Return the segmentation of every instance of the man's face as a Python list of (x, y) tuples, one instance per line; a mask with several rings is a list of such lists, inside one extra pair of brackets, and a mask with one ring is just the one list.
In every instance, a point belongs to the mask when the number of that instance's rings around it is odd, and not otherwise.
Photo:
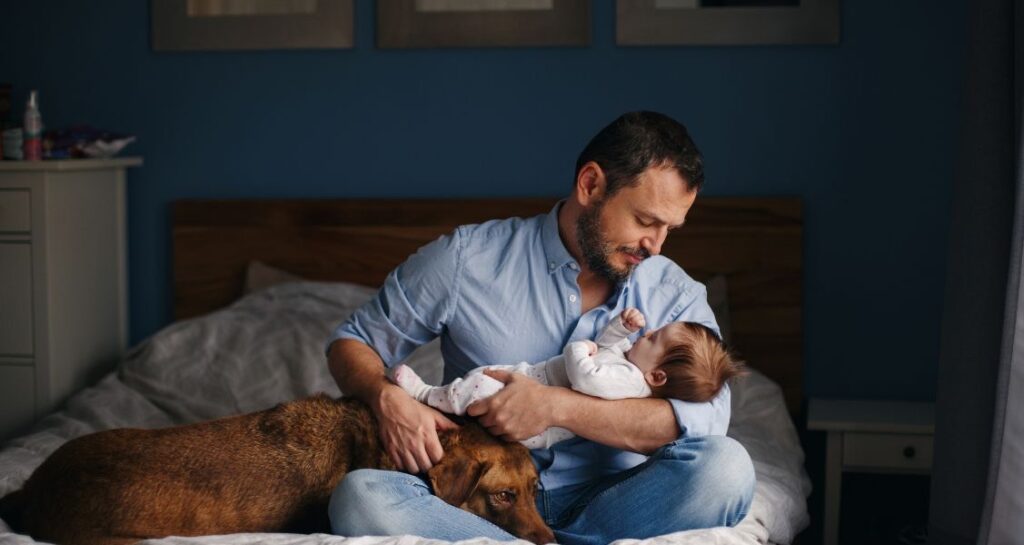
[(588, 267), (597, 274), (614, 282), (624, 281), (643, 259), (659, 254), (669, 231), (682, 225), (689, 210), (696, 198), (696, 192), (688, 189), (677, 171), (671, 168), (651, 167), (639, 176), (639, 185), (621, 189), (611, 197), (602, 199), (584, 210), (577, 223), (577, 237), (583, 257)]

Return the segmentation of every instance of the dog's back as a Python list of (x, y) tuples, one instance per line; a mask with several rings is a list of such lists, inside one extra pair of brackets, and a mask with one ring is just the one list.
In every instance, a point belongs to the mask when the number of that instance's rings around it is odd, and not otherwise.
[(331, 492), (349, 468), (389, 466), (381, 453), (372, 417), (363, 404), (352, 401), (336, 402), (322, 396), (281, 405), (265, 411), (193, 425), (156, 430), (117, 429), (84, 436), (64, 444), (33, 473), (18, 496), (11, 500), (11, 509), (20, 529), (36, 538), (62, 543), (131, 541), (169, 535), (198, 535), (243, 532), (279, 531), (310, 523), (310, 513), (322, 514)]

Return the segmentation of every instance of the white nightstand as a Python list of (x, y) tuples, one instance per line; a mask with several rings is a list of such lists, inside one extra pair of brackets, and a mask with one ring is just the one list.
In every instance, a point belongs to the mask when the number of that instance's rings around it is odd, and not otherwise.
[(825, 474), (824, 545), (837, 545), (842, 476), (843, 471), (870, 473), (908, 473), (927, 474), (931, 471), (934, 422), (934, 404), (928, 403), (864, 401), (811, 399), (808, 413), (808, 429), (828, 432)]
[(119, 360), (127, 342), (127, 280), (125, 232), (125, 170), (142, 164), (140, 158), (120, 158), (107, 160), (0, 161), (0, 439), (25, 430), (33, 421), (57, 408), (70, 394), (96, 380)]

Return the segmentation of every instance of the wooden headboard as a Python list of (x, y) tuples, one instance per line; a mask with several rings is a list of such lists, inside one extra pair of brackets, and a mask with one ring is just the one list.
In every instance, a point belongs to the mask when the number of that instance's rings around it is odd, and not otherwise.
[[(184, 200), (173, 203), (173, 278), (175, 318), (181, 319), (205, 313), (230, 303), (242, 294), (245, 269), (255, 259), (305, 278), (379, 286), (390, 271), (421, 246), (454, 229), (457, 225), (513, 216), (530, 216), (550, 211), (556, 198), (522, 198), (518, 199), (397, 200), (387, 199), (349, 200)], [(801, 281), (802, 277), (802, 212), (798, 198), (729, 198), (701, 197), (688, 215), (686, 226), (667, 239), (662, 251), (701, 282), (718, 273), (726, 276), (734, 347), (747, 362), (779, 383), (783, 388), (791, 414), (798, 414), (802, 395)]]

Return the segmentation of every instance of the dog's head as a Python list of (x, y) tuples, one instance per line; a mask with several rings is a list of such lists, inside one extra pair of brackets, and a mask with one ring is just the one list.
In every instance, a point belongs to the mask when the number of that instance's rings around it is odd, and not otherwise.
[(535, 497), (538, 475), (527, 448), (518, 443), (508, 443), (495, 438), (475, 423), (470, 423), (442, 437), (445, 454), (440, 463), (429, 470), (427, 475), (436, 495), (448, 503), (473, 513), (493, 523), (518, 537), (540, 544), (555, 542), (553, 532), (544, 522), (536, 508)]

